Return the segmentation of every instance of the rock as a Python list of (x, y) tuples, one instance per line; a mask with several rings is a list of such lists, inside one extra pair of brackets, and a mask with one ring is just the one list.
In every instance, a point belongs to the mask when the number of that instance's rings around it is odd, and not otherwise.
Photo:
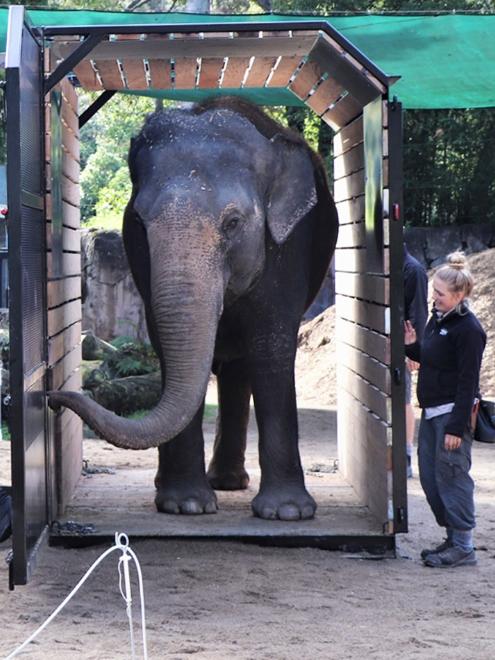
[(125, 335), (140, 341), (147, 341), (144, 307), (133, 281), (128, 264), (120, 232), (93, 229), (81, 232), (83, 291), (83, 331), (90, 331), (99, 338), (108, 341), (119, 335)]
[(103, 360), (107, 354), (117, 351), (117, 349), (109, 343), (97, 337), (92, 332), (86, 332), (83, 338), (82, 345), (82, 360)]

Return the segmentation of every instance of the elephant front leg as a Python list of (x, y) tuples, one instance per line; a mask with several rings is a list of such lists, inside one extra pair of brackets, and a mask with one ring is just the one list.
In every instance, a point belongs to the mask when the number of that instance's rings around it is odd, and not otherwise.
[(208, 479), (213, 488), (219, 490), (234, 490), (247, 489), (249, 482), (249, 476), (245, 468), (245, 456), (247, 429), (249, 418), (249, 404), (251, 393), (250, 385), (244, 361), (238, 360), (228, 363), (222, 363), (217, 378), (218, 389), (219, 411), (213, 454), (207, 473)]
[(159, 447), (159, 465), (155, 480), (156, 492), (155, 503), (159, 512), (174, 514), (192, 514), (215, 513), (218, 509), (216, 496), (205, 475), (204, 442), (202, 430), (204, 403), (185, 430), (172, 440)]
[(264, 519), (296, 520), (313, 518), (316, 510), (316, 502), (306, 490), (298, 445), (298, 425), (293, 360), (274, 360), (267, 364), (258, 366), (253, 377), (253, 397), (259, 432), (259, 443), (261, 479), (259, 492), (251, 503), (254, 515)]

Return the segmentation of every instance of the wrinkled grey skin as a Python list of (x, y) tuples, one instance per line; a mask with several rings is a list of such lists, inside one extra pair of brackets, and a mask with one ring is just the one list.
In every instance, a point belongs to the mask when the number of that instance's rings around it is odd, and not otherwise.
[[(133, 191), (125, 213), (123, 235), (131, 270), (145, 305), (150, 338), (162, 365), (163, 394), (158, 406), (140, 421), (120, 418), (78, 393), (52, 392), (49, 399), (52, 407), (66, 406), (76, 411), (100, 436), (117, 446), (135, 449), (159, 446), (156, 505), (160, 512), (194, 514), (216, 512), (217, 504), (214, 489), (245, 489), (250, 479), (243, 465), (250, 398), (252, 394), (259, 431), (260, 489), (252, 503), (254, 515), (267, 519), (299, 520), (313, 517), (317, 505), (306, 490), (299, 455), (294, 369), (298, 327), (303, 313), (319, 289), (335, 247), (338, 222), (322, 164), (301, 139), (276, 124), (255, 107), (235, 99), (208, 102), (191, 110), (173, 110), (149, 116), (139, 136), (132, 141), (129, 160)], [(205, 393), (212, 365), (218, 378), (219, 414), (214, 452), (206, 474), (202, 424)]]

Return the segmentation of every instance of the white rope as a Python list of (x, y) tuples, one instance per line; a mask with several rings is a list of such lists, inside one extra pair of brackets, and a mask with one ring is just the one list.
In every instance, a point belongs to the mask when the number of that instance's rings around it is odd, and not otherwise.
[[(144, 592), (141, 569), (137, 556), (129, 546), (129, 539), (125, 533), (115, 533), (115, 545), (108, 549), (96, 560), (83, 577), (65, 599), (39, 628), (21, 645), (4, 659), (9, 660), (19, 654), (30, 642), (34, 640), (43, 629), (46, 628), (57, 615), (72, 598), (104, 558), (115, 550), (121, 550), (122, 554), (119, 560), (119, 586), (121, 594), (126, 603), (126, 609), (130, 627), (131, 655), (132, 659), (135, 660), (135, 649), (132, 612), (132, 599), (129, 566), (129, 562), (132, 557), (137, 571), (140, 594), (143, 659), (147, 660), (147, 647)], [(122, 581), (121, 568), (122, 564), (124, 573), (124, 583), (125, 593), (122, 589)]]

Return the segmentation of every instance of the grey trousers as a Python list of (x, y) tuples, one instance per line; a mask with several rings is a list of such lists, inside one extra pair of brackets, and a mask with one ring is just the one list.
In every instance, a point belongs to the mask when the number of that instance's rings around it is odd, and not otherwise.
[(449, 418), (449, 414), (442, 415), (426, 420), (423, 413), (420, 424), (418, 439), (418, 456), (420, 481), (428, 502), (439, 526), (462, 531), (467, 531), (475, 528), (474, 483), (469, 473), (471, 466), (471, 454), (472, 438), (470, 433), (466, 431), (459, 449), (448, 451), (444, 446), (445, 426)]

